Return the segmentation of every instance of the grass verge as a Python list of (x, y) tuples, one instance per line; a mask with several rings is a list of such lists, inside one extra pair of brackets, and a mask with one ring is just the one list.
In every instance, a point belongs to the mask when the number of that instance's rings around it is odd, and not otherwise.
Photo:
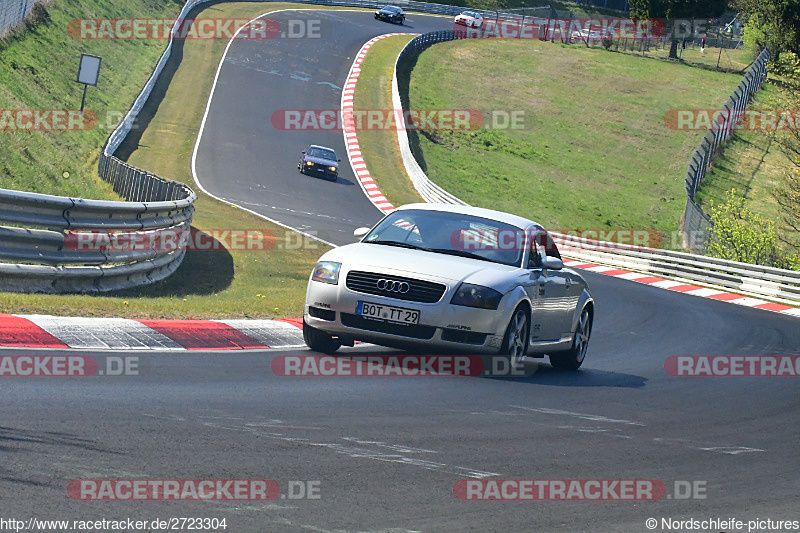
[(624, 54), (531, 40), (469, 40), (437, 44), (419, 57), (409, 79), (411, 108), (481, 109), (489, 124), (505, 112), (523, 112), (522, 128), (487, 128), (469, 132), (422, 132), (411, 137), (416, 156), (433, 181), (470, 204), (511, 212), (533, 219), (552, 229), (656, 229), (670, 235), (665, 245), (678, 246), (672, 239), (686, 202), (683, 179), (690, 155), (702, 137), (699, 132), (672, 131), (666, 127), (664, 117), (670, 109), (716, 108), (723, 103), (740, 80), (740, 75), (715, 72)]
[[(297, 316), (301, 313), (308, 276), (316, 258), (328, 248), (316, 242), (298, 241), (296, 234), (243, 211), (221, 203), (200, 193), (192, 226), (200, 230), (221, 229), (249, 229), (275, 236), (273, 249), (261, 251), (189, 251), (182, 266), (169, 278), (152, 286), (101, 296), (0, 293), (0, 306), (8, 312), (66, 315), (156, 318), (267, 318)], [(194, 185), (190, 169), (190, 157), (219, 60), (227, 42), (223, 40), (179, 40), (161, 80), (136, 124), (134, 133), (122, 148), (131, 163), (159, 175)], [(248, 18), (269, 11), (301, 6), (279, 3), (258, 4), (243, 2), (217, 4), (202, 10), (202, 16)], [(142, 73), (141, 87), (152, 69), (154, 61)], [(27, 45), (32, 49), (40, 43), (34, 35)]]
[[(399, 148), (396, 130), (358, 130), (358, 141), (367, 167), (383, 193), (395, 206), (422, 201), (421, 197), (417, 194), (405, 172)], [(376, 42), (369, 50), (363, 62), (355, 92), (354, 110), (389, 110), (393, 109), (391, 88), (396, 58), (405, 45), (414, 36), (394, 36)]]

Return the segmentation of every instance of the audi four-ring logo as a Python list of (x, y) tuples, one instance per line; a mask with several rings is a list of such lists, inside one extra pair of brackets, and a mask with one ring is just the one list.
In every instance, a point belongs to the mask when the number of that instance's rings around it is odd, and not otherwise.
[(379, 290), (380, 290), (402, 294), (409, 292), (411, 286), (406, 282), (402, 281), (398, 281), (380, 278), (377, 282), (376, 285)]

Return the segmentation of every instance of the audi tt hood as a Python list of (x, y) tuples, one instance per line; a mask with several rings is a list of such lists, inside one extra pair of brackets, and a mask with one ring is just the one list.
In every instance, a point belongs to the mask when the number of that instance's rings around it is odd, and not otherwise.
[(513, 279), (515, 270), (524, 273), (521, 269), (492, 262), (423, 251), (376, 244), (355, 243), (334, 249), (324, 254), (320, 260), (341, 262), (343, 270), (363, 270), (381, 273), (403, 275), (447, 282), (451, 285), (464, 281), (492, 287), (502, 291), (509, 279)]

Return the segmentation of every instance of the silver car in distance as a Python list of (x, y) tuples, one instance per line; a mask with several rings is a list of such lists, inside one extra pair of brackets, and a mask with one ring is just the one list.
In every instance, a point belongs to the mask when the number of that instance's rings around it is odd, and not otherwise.
[(584, 361), (592, 326), (594, 303), (585, 280), (577, 272), (564, 267), (555, 243), (541, 226), (525, 218), (481, 208), (428, 203), (406, 205), (385, 216), (373, 229), (359, 228), (355, 233), (362, 241), (330, 250), (320, 258), (310, 277), (304, 310), (303, 331), (306, 344), (313, 350), (332, 354), (342, 345), (352, 346), (356, 340), (394, 347), (506, 355), (515, 366), (526, 358), (548, 356), (554, 368), (576, 370)]

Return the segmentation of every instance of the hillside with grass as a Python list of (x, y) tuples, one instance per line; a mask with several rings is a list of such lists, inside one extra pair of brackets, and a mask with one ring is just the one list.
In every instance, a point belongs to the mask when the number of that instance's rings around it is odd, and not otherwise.
[(524, 118), (518, 128), (486, 128), (465, 132), (447, 131), (421, 132), (412, 137), (416, 156), (433, 181), (471, 204), (513, 212), (557, 229), (599, 229), (608, 228), (657, 229), (671, 236), (677, 229), (686, 201), (683, 179), (690, 156), (702, 137), (702, 132), (669, 130), (664, 117), (672, 109), (711, 109), (721, 106), (741, 79), (740, 75), (710, 71), (680, 64), (593, 48), (527, 40), (463, 40), (439, 44), (420, 56), (410, 75), (410, 107), (424, 109), (479, 109), (486, 118), (497, 112), (519, 112)]
[(115, 198), (114, 194), (97, 176), (96, 167), (98, 154), (107, 137), (138, 94), (166, 45), (165, 40), (86, 40), (73, 38), (68, 30), (70, 20), (85, 18), (176, 17), (183, 2), (147, 0), (63, 0), (45, 4), (45, 15), (29, 23), (24, 31), (13, 33), (0, 42), (0, 109), (80, 110), (83, 85), (75, 82), (82, 52), (102, 57), (98, 86), (88, 88), (85, 110), (97, 116), (97, 123), (87, 131), (0, 131), (0, 187), (43, 193), (106, 199)]

